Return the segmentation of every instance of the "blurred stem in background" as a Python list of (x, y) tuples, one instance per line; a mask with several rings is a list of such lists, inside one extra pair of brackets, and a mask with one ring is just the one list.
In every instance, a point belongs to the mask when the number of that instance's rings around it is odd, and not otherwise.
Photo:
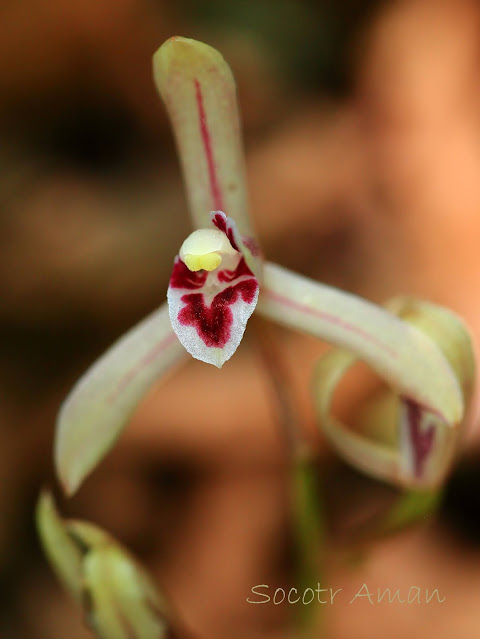
[[(325, 515), (322, 502), (321, 488), (315, 462), (312, 458), (298, 456), (294, 463), (292, 480), (293, 520), (295, 548), (296, 586), (301, 595), (318, 583), (322, 583), (325, 574), (324, 559), (326, 538)], [(302, 605), (298, 609), (296, 621), (301, 635), (307, 637), (318, 637), (319, 627), (323, 623), (323, 606)]]
[[(325, 524), (320, 483), (316, 460), (310, 451), (309, 446), (303, 435), (295, 400), (289, 378), (289, 374), (278, 348), (263, 319), (255, 318), (255, 333), (262, 364), (266, 370), (268, 379), (273, 389), (280, 435), (285, 443), (290, 503), (291, 527), (293, 542), (294, 570), (294, 585), (301, 597), (305, 590), (322, 581), (324, 573), (323, 558), (325, 543)], [(295, 612), (294, 622), (300, 636), (309, 637), (317, 636), (322, 617), (322, 607), (302, 605), (294, 608)]]

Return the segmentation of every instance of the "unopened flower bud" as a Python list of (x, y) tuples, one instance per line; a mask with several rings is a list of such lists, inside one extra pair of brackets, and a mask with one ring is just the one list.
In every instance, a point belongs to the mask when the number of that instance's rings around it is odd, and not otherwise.
[(79, 521), (65, 521), (58, 515), (51, 495), (45, 492), (41, 495), (37, 507), (37, 524), (41, 541), (46, 554), (59, 578), (84, 609), (87, 622), (95, 634), (102, 639), (160, 639), (167, 636), (168, 628), (166, 607), (147, 573), (130, 554), (107, 533), (92, 524)]

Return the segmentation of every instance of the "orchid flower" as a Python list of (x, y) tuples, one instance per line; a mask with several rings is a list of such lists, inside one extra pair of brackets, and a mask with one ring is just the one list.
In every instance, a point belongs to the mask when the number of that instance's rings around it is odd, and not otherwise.
[[(67, 493), (72, 494), (112, 446), (150, 385), (188, 354), (220, 368), (234, 353), (242, 338), (249, 317), (255, 312), (292, 329), (305, 332), (341, 348), (326, 355), (316, 372), (314, 390), (322, 429), (338, 453), (357, 467), (384, 480), (411, 486), (436, 486), (449, 467), (468, 410), (474, 374), (472, 349), (467, 330), (454, 314), (440, 307), (403, 300), (386, 308), (296, 274), (264, 260), (248, 217), (244, 167), (235, 85), (231, 71), (221, 55), (210, 46), (183, 37), (170, 38), (154, 55), (154, 78), (171, 120), (181, 160), (194, 230), (175, 256), (166, 303), (113, 345), (78, 382), (61, 407), (56, 431), (55, 454), (56, 469)], [(386, 382), (396, 400), (393, 416), (397, 437), (390, 447), (379, 445), (330, 417), (331, 395), (344, 372), (357, 358), (365, 362)]]

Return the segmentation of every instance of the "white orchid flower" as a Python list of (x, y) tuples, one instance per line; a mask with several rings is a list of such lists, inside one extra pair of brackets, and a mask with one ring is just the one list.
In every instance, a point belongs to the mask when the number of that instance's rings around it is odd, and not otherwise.
[[(182, 164), (194, 231), (184, 242), (175, 261), (168, 291), (168, 301), (113, 345), (77, 383), (60, 409), (56, 433), (55, 454), (56, 469), (67, 493), (72, 494), (112, 446), (150, 385), (189, 353), (196, 358), (220, 367), (232, 356), (241, 341), (248, 319), (254, 311), (276, 322), (339, 346), (343, 350), (326, 355), (317, 372), (315, 391), (321, 425), (337, 452), (352, 464), (382, 479), (408, 485), (432, 486), (442, 479), (452, 458), (462, 423), (467, 415), (474, 374), (472, 349), (468, 333), (459, 319), (447, 310), (424, 304), (415, 321), (401, 308), (384, 309), (363, 299), (293, 273), (264, 259), (248, 218), (243, 155), (235, 87), (231, 71), (221, 55), (210, 46), (185, 38), (175, 37), (167, 41), (154, 55), (154, 78), (170, 117)], [(399, 401), (395, 418), (399, 441), (390, 449), (377, 445), (330, 417), (330, 399), (337, 382), (355, 359), (364, 360), (389, 386)]]

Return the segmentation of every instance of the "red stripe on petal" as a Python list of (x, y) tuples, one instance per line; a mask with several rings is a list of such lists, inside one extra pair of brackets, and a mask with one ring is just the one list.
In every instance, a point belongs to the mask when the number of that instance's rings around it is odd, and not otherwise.
[(217, 212), (212, 219), (213, 224), (226, 235), (230, 242), (230, 243), (235, 250), (239, 251), (238, 245), (236, 244), (232, 227), (228, 224), (228, 220), (227, 216), (223, 213)]
[(268, 297), (280, 305), (306, 315), (319, 318), (333, 325), (341, 328), (364, 339), (370, 343), (381, 349), (394, 359), (398, 357), (397, 352), (387, 344), (384, 343), (373, 335), (355, 324), (352, 324), (341, 318), (325, 311), (318, 310), (308, 305), (302, 304), (282, 295), (268, 289), (263, 291), (263, 295)]
[(169, 346), (178, 338), (173, 332), (168, 335), (159, 343), (154, 345), (148, 353), (132, 368), (125, 373), (111, 393), (107, 396), (106, 400), (107, 404), (112, 404), (127, 387), (136, 376), (140, 373), (151, 363)]
[(185, 263), (178, 257), (175, 260), (169, 285), (173, 288), (189, 289), (193, 290), (201, 288), (204, 286), (208, 275), (207, 271), (202, 270), (194, 272), (189, 270)]
[(435, 427), (432, 423), (425, 429), (421, 429), (421, 421), (425, 413), (419, 404), (405, 397), (404, 401), (406, 412), (408, 431), (408, 435), (411, 443), (413, 454), (413, 469), (416, 477), (421, 477), (423, 472), (426, 461), (432, 449), (434, 440), (435, 431)]
[(245, 259), (242, 257), (235, 270), (229, 270), (225, 269), (218, 272), (218, 280), (223, 283), (229, 283), (238, 278), (245, 275), (253, 277), (253, 273), (252, 272), (247, 265)]
[(195, 327), (198, 335), (207, 347), (223, 348), (230, 339), (233, 320), (233, 314), (230, 308), (237, 300), (240, 295), (246, 303), (253, 303), (258, 285), (257, 281), (253, 278), (229, 287), (215, 296), (209, 308), (205, 305), (204, 296), (200, 293), (183, 295), (181, 301), (187, 305), (179, 312), (178, 319), (181, 325)]
[(207, 163), (210, 185), (210, 189), (214, 207), (216, 209), (224, 210), (223, 199), (217, 175), (214, 159), (210, 132), (208, 127), (201, 88), (199, 81), (194, 78), (195, 89), (195, 93), (198, 111), (200, 130)]

